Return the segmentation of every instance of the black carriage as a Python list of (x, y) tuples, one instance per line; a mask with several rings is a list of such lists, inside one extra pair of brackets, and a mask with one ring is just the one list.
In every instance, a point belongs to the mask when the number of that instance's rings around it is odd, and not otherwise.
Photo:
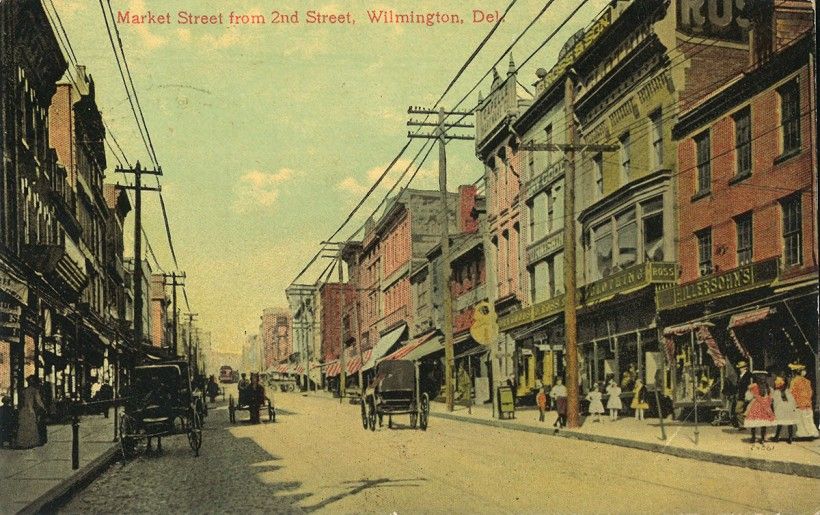
[[(236, 401), (232, 395), (229, 396), (228, 408), (229, 420), (230, 423), (237, 423), (236, 413), (238, 411), (248, 411), (250, 415), (251, 408), (252, 410), (250, 399), (251, 391), (242, 391), (240, 388), (239, 397)], [(267, 412), (269, 422), (275, 422), (276, 414), (274, 406), (270, 397), (265, 396), (263, 401), (260, 405), (260, 410), (266, 410)]]
[(192, 389), (187, 361), (175, 360), (137, 366), (134, 370), (131, 384), (127, 389), (124, 412), (120, 416), (119, 440), (123, 456), (128, 458), (134, 455), (139, 444), (157, 438), (161, 449), (161, 437), (183, 434), (187, 435), (190, 447), (198, 457), (202, 442), (203, 418), (205, 414), (205, 404), (201, 395), (195, 395)]
[(377, 421), (381, 427), (384, 415), (388, 415), (388, 427), (393, 427), (392, 415), (409, 414), (411, 428), (427, 429), (430, 406), (430, 398), (428, 393), (421, 389), (417, 365), (411, 360), (386, 360), (377, 364), (374, 378), (366, 388), (361, 403), (361, 411), (362, 423), (365, 429), (375, 430)]

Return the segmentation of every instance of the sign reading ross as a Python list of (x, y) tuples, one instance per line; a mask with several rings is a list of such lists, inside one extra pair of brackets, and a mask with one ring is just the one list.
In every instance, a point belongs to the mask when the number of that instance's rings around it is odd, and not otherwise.
[(743, 43), (747, 42), (750, 23), (743, 10), (751, 0), (677, 0), (677, 29), (681, 32), (706, 38)]

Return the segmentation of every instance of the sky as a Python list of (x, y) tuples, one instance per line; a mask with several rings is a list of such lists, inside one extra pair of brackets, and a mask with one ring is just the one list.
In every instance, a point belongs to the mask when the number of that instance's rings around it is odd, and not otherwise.
[[(510, 0), (398, 0), (302, 1), (244, 0), (107, 0), (115, 13), (170, 15), (169, 24), (118, 24), (133, 80), (163, 173), (161, 183), (180, 271), (184, 271), (191, 310), (199, 314), (199, 327), (211, 332), (216, 348), (239, 352), (245, 333), (256, 333), (263, 308), (287, 306), (284, 290), (338, 227), (407, 141), (408, 106), (432, 106), (494, 24), (473, 21), (473, 10), (503, 13)], [(78, 60), (95, 80), (98, 107), (131, 162), (150, 163), (120, 77), (98, 0), (42, 0), (49, 14), (58, 12)], [(508, 61), (505, 50), (546, 4), (541, 0), (518, 0), (490, 39), (441, 103), (452, 109), (502, 56), (498, 71), (505, 75)], [(550, 68), (567, 37), (587, 24), (607, 3), (603, 0), (590, 0), (518, 73), (518, 81), (531, 90), (537, 67)], [(579, 5), (578, 0), (555, 0), (511, 52), (519, 66)], [(174, 270), (157, 193), (144, 193), (143, 219), (148, 239), (164, 272)], [(447, 146), (449, 188), (475, 181), (483, 172), (471, 141), (455, 141)], [(414, 140), (403, 156), (337, 240), (353, 236), (414, 157), (425, 140)], [(366, 11), (384, 9), (404, 13), (456, 13), (465, 21), (461, 24), (420, 25), (370, 24)], [(411, 185), (415, 188), (437, 189), (437, 152), (432, 152)], [(349, 14), (355, 24), (306, 24), (308, 12)], [(178, 24), (180, 10), (199, 15), (222, 15), (223, 25)], [(229, 14), (262, 14), (267, 24), (229, 25)], [(290, 14), (297, 10), (300, 23), (270, 24), (276, 10)], [(473, 109), (480, 90), (486, 95), (490, 88), (489, 77), (458, 108)], [(328, 262), (320, 260), (298, 282), (314, 283)], [(131, 179), (114, 172), (115, 160), (110, 154), (107, 181), (121, 183)], [(126, 248), (133, 248), (131, 216), (126, 225)]]

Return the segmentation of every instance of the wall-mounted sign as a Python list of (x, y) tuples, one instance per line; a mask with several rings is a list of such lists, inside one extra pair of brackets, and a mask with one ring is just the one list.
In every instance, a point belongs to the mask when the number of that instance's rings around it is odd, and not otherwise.
[(527, 249), (527, 260), (530, 265), (558, 251), (563, 248), (563, 230), (559, 230), (543, 239)]
[(677, 29), (681, 32), (710, 39), (715, 39), (743, 43), (747, 42), (750, 23), (743, 9), (751, 0), (677, 0)]
[(668, 283), (676, 281), (676, 268), (674, 263), (658, 262), (646, 262), (633, 265), (603, 279), (596, 281), (584, 288), (582, 297), (585, 304), (619, 293), (624, 293), (654, 283)]
[(777, 258), (747, 265), (725, 272), (707, 277), (682, 285), (660, 290), (656, 294), (656, 301), (658, 309), (671, 309), (697, 302), (701, 302), (770, 284), (778, 275), (778, 263)]

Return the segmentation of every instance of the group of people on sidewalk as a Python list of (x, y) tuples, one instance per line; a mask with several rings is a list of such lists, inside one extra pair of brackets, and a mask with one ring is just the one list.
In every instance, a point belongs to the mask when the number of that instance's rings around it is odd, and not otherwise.
[(8, 446), (12, 448), (27, 449), (44, 445), (47, 441), (47, 428), (46, 423), (47, 411), (41, 390), (40, 379), (33, 375), (27, 378), (27, 387), (22, 390), (19, 410), (15, 409), (10, 396), (3, 396), (0, 408), (0, 447)]
[(812, 406), (812, 385), (806, 374), (805, 364), (791, 363), (788, 367), (790, 372), (788, 376), (777, 374), (773, 377), (766, 371), (750, 371), (746, 361), (739, 361), (736, 366), (738, 370), (737, 399), (735, 403), (735, 414), (739, 430), (751, 429), (751, 443), (766, 441), (767, 428), (776, 428), (772, 441), (777, 442), (783, 435), (790, 445), (795, 438), (817, 438), (819, 434), (814, 422)]

